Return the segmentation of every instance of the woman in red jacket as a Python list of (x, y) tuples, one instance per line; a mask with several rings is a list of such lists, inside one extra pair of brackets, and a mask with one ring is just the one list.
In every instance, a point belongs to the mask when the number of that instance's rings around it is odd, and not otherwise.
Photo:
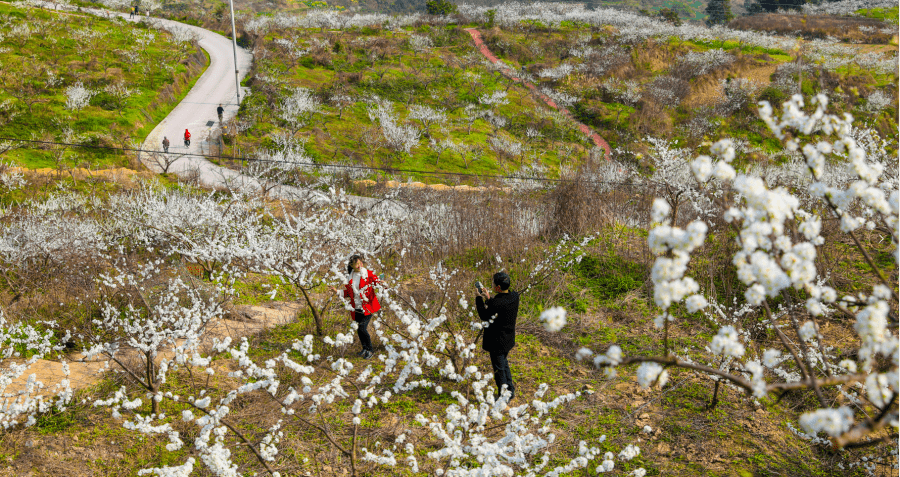
[(184, 141), (185, 147), (191, 146), (190, 145), (190, 143), (191, 135), (188, 129), (185, 129), (184, 137)]
[[(347, 270), (350, 277), (343, 291), (343, 297), (349, 301), (354, 311), (351, 312), (351, 318), (357, 322), (358, 327), (357, 331), (363, 350), (357, 355), (365, 359), (371, 358), (374, 354), (370, 335), (367, 328), (374, 313), (380, 311), (380, 304), (375, 294), (374, 286), (378, 283), (378, 276), (366, 268), (361, 256), (354, 255), (349, 258)], [(338, 292), (337, 288), (331, 287), (331, 291)]]

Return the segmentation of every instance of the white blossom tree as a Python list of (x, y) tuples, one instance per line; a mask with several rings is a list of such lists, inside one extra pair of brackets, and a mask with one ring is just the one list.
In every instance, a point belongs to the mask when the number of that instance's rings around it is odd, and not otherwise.
[(96, 91), (84, 87), (82, 83), (79, 82), (67, 88), (66, 89), (66, 108), (73, 111), (82, 109), (88, 105), (92, 97), (96, 95)]
[[(664, 385), (668, 378), (668, 367), (684, 368), (715, 380), (716, 386), (711, 406), (716, 405), (719, 387), (724, 385), (743, 390), (752, 398), (799, 389), (812, 390), (821, 408), (800, 415), (801, 435), (814, 441), (824, 442), (817, 436), (823, 432), (837, 448), (864, 443), (869, 436), (884, 440), (896, 432), (898, 413), (898, 338), (896, 333), (897, 311), (897, 278), (873, 260), (865, 242), (858, 235), (860, 229), (877, 230), (894, 245), (892, 259), (897, 262), (899, 194), (894, 177), (884, 177), (885, 164), (867, 159), (865, 151), (851, 135), (852, 119), (826, 114), (827, 98), (821, 94), (812, 101), (816, 111), (809, 115), (799, 94), (784, 104), (780, 118), (766, 101), (761, 103), (760, 116), (789, 150), (802, 151), (812, 183), (805, 192), (819, 204), (817, 209), (804, 208), (796, 195), (785, 188), (770, 188), (758, 177), (738, 173), (731, 164), (735, 154), (732, 142), (726, 139), (711, 145), (713, 157), (702, 155), (690, 162), (691, 173), (699, 185), (714, 190), (731, 189), (731, 194), (709, 196), (737, 238), (738, 250), (733, 259), (736, 275), (745, 287), (744, 304), (739, 311), (709, 300), (696, 280), (687, 274), (691, 257), (707, 240), (708, 224), (696, 219), (683, 228), (674, 225), (670, 216), (673, 210), (667, 201), (656, 198), (652, 211), (654, 226), (647, 243), (657, 257), (652, 269), (654, 303), (662, 310), (655, 322), (663, 331), (662, 356), (626, 356), (616, 344), (594, 358), (594, 363), (614, 375), (617, 367), (638, 363), (637, 378), (641, 386)], [(817, 248), (826, 241), (822, 234), (822, 219), (817, 210), (840, 222), (840, 230), (872, 271), (869, 291), (845, 296), (824, 283), (816, 268)], [(692, 313), (703, 311), (707, 319), (721, 327), (710, 343), (705, 359), (681, 357), (668, 340), (670, 327), (678, 325), (680, 309)], [(836, 354), (819, 324), (824, 317), (839, 315), (852, 321), (858, 340), (850, 359)], [(751, 354), (739, 317), (754, 309), (778, 340), (776, 346)], [(857, 178), (846, 187), (835, 187), (822, 182), (828, 156), (842, 157)], [(833, 387), (850, 397), (851, 405), (833, 407), (822, 391)], [(583, 359), (594, 353), (585, 347), (577, 355)], [(784, 301), (777, 308), (774, 300)]]
[(291, 94), (282, 101), (279, 113), (279, 117), (284, 120), (292, 135), (295, 135), (297, 132), (308, 124), (314, 114), (319, 113), (321, 109), (321, 102), (311, 90), (301, 87), (296, 87), (291, 92)]

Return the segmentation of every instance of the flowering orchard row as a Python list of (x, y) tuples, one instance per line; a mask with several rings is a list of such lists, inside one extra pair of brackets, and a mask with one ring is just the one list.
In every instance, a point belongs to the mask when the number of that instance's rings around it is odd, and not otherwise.
[[(89, 359), (101, 360), (122, 376), (122, 387), (91, 402), (106, 409), (130, 432), (165, 438), (167, 451), (183, 456), (177, 464), (143, 469), (141, 475), (186, 476), (201, 466), (216, 476), (263, 471), (278, 476), (291, 466), (282, 446), (286, 433), (301, 430), (328, 444), (353, 474), (402, 471), (432, 475), (563, 475), (578, 471), (643, 476), (646, 470), (632, 463), (641, 456), (640, 445), (624, 445), (618, 454), (603, 450), (605, 438), (559, 443), (554, 418), (582, 392), (550, 396), (544, 384), (533, 395), (508, 404), (508, 395), (494, 396), (491, 376), (472, 364), (477, 350), (472, 338), (481, 327), (467, 299), (471, 288), (441, 263), (428, 272), (439, 300), (421, 304), (403, 291), (401, 280), (386, 279), (378, 293), (386, 311), (372, 326), (384, 349), (370, 362), (347, 359), (354, 325), (333, 333), (323, 320), (331, 298), (321, 290), (344, 282), (347, 250), (363, 253), (388, 278), (407, 273), (411, 232), (426, 218), (440, 222), (439, 214), (404, 217), (353, 208), (340, 191), (329, 189), (327, 205), (284, 204), (280, 209), (238, 191), (208, 194), (149, 185), (103, 199), (64, 192), (8, 210), (0, 232), (0, 265), (5, 289), (29, 299), (56, 282), (69, 301), (91, 311), (87, 320), (3, 321), (2, 411), (0, 421), (6, 428), (34, 425), (42, 413), (72, 406), (74, 393), (69, 381), (41, 382), (28, 371), (38, 358), (66, 359), (65, 343), (77, 343)], [(656, 323), (663, 333), (658, 353), (630, 354), (611, 342), (584, 347), (572, 358), (589, 359), (612, 376), (633, 367), (640, 386), (664, 385), (677, 367), (768, 406), (783, 391), (809, 390), (818, 403), (799, 417), (797, 432), (813, 444), (843, 448), (880, 442), (896, 451), (898, 375), (897, 282), (898, 193), (896, 171), (871, 158), (852, 135), (852, 121), (828, 114), (825, 97), (813, 98), (811, 111), (798, 95), (777, 112), (768, 104), (761, 105), (762, 118), (791, 151), (799, 151), (808, 170), (806, 186), (772, 187), (756, 174), (735, 168), (737, 152), (731, 140), (717, 141), (707, 154), (684, 161), (688, 171), (681, 183), (705, 212), (675, 212), (683, 206), (661, 197), (653, 203), (647, 247), (657, 256), (651, 270), (652, 298), (659, 311)], [(208, 325), (222, 316), (239, 282), (250, 274), (275, 276), (298, 294), (317, 330), (262, 358), (250, 341), (207, 336)], [(736, 307), (701, 286), (709, 281), (691, 266), (692, 256), (719, 231), (723, 226), (737, 242), (731, 265), (744, 290)], [(849, 293), (833, 287), (817, 270), (818, 250), (841, 237), (856, 245), (872, 274), (865, 290)], [(440, 412), (420, 413), (401, 425), (396, 438), (365, 445), (360, 433), (370, 416), (382, 415), (399, 397), (411, 395), (438, 406)], [(554, 245), (517, 280), (526, 288), (578, 263), (592, 235)], [(699, 313), (716, 329), (709, 344), (693, 349), (675, 349), (668, 334)], [(261, 425), (248, 425), (233, 415), (247, 401), (266, 402), (275, 416)], [(854, 332), (851, 352), (823, 332), (823, 319), (846, 324)], [(893, 244), (889, 267), (872, 258), (865, 229)], [(551, 306), (539, 317), (551, 333), (566, 329), (567, 312)], [(774, 343), (760, 350), (746, 316), (757, 316)], [(825, 176), (835, 163), (844, 165), (851, 180), (837, 184)], [(197, 280), (178, 271), (183, 261), (200, 265), (205, 279)], [(873, 472), (883, 462), (868, 460), (842, 464)], [(830, 219), (840, 222), (839, 234), (823, 234), (823, 223)], [(7, 173), (5, 187), (23, 187), (20, 177)]]

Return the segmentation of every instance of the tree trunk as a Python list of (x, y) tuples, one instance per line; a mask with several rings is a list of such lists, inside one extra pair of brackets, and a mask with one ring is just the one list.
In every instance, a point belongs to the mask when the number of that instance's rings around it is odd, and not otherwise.
[(311, 299), (307, 292), (306, 288), (302, 287), (298, 287), (302, 292), (311, 312), (312, 312), (316, 328), (316, 332), (318, 336), (323, 336), (323, 328), (321, 318), (316, 308), (311, 301)]
[(154, 366), (153, 359), (150, 352), (145, 352), (146, 366), (147, 385), (148, 389), (152, 395), (151, 398), (151, 413), (155, 415), (159, 415), (159, 402), (154, 398), (158, 390), (155, 382), (154, 381)]

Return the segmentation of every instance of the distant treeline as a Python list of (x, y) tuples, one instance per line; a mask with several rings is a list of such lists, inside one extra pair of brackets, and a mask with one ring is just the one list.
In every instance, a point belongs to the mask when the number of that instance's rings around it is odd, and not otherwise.
[[(686, 2), (675, 0), (601, 0), (571, 1), (561, 0), (561, 3), (569, 3), (582, 4), (588, 9), (603, 8), (623, 8), (635, 11), (659, 12), (664, 9), (668, 9), (678, 13), (685, 21), (689, 20), (694, 16)], [(349, 8), (358, 7), (363, 11), (393, 14), (424, 13), (428, 10), (426, 4), (428, 0), (360, 0), (356, 2), (352, 0), (337, 0), (328, 3)], [(827, 0), (752, 0), (746, 2), (742, 2), (734, 4), (736, 15), (744, 12), (752, 14), (782, 10), (799, 10), (803, 5), (808, 3), (815, 4), (828, 3)], [(453, 2), (457, 4), (464, 3), (481, 6), (489, 6), (501, 4), (505, 0), (466, 0)], [(707, 0), (701, 0), (703, 4), (698, 10), (702, 12), (706, 10), (709, 3), (713, 3), (717, 6), (722, 3), (729, 4), (730, 0), (711, 2)]]

